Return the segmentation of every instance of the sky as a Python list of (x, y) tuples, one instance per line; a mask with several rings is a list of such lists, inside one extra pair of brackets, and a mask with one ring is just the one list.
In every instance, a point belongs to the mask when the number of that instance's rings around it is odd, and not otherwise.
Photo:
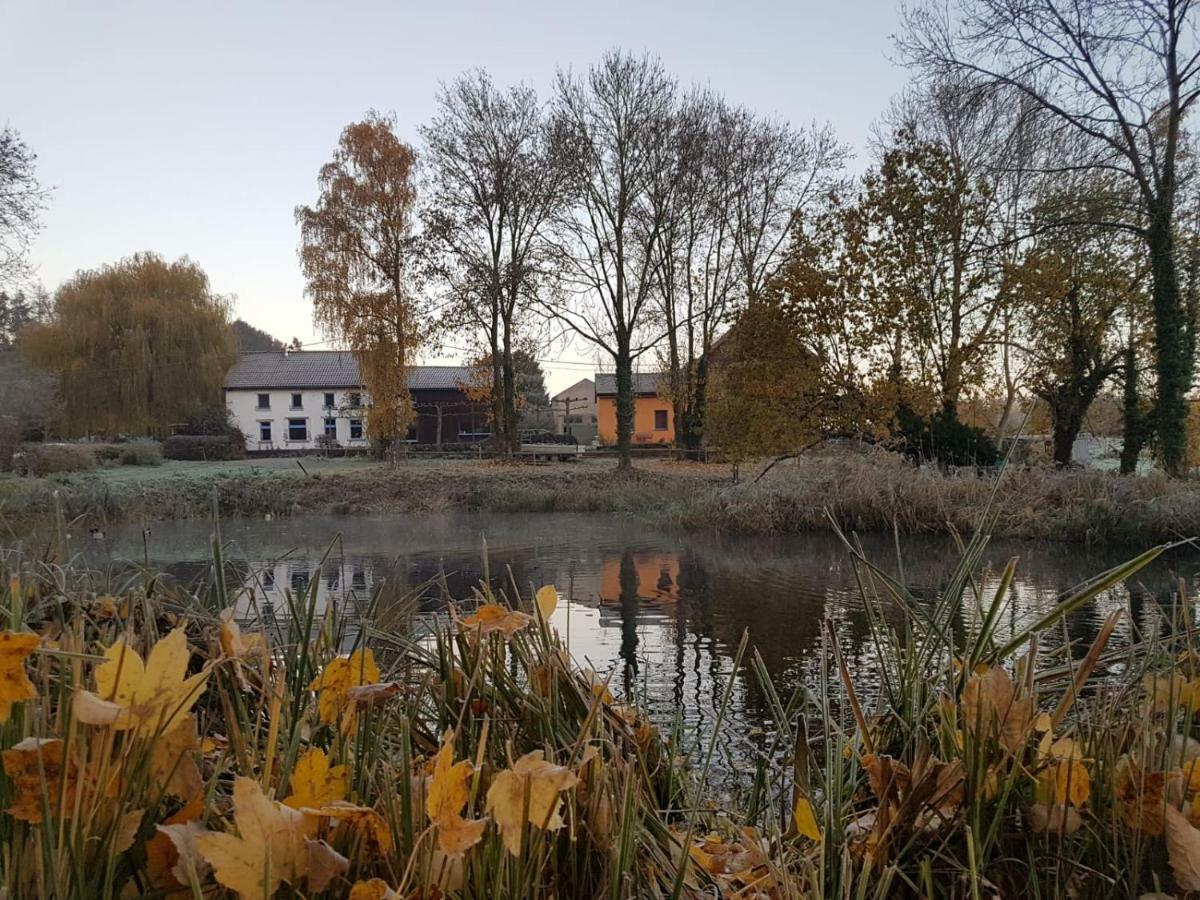
[[(778, 0), (774, 2), (502, 2), (304, 2), (235, 2), (0, 0), (0, 122), (16, 129), (36, 153), (38, 178), (53, 191), (31, 256), (39, 279), (51, 291), (72, 274), (148, 249), (173, 259), (185, 255), (205, 268), (214, 290), (234, 298), (235, 314), (283, 339), (318, 340), (298, 263), (295, 206), (315, 202), (317, 171), (333, 152), (341, 129), (371, 109), (395, 113), (400, 136), (419, 146), (418, 127), (432, 117), (437, 88), (468, 68), (485, 67), (500, 86), (523, 81), (547, 98), (556, 68), (584, 69), (612, 47), (657, 54), (682, 83), (705, 83), (731, 100), (799, 124), (828, 121), (863, 161), (872, 124), (905, 81), (905, 73), (889, 60), (898, 14), (897, 0)], [(551, 394), (590, 373), (594, 359), (585, 347), (548, 348), (544, 365)]]

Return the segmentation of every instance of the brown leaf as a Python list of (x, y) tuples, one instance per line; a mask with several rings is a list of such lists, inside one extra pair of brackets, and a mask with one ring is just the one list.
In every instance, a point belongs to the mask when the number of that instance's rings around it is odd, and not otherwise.
[(985, 673), (971, 676), (965, 685), (962, 696), (962, 722), (964, 727), (978, 739), (995, 738), (1003, 749), (1015, 754), (1024, 747), (1034, 723), (1033, 698), (1017, 698), (1013, 682), (1007, 671), (998, 665)]
[(386, 682), (382, 683), (365, 685), (350, 688), (347, 692), (347, 700), (358, 709), (363, 709), (380, 706), (399, 693), (401, 689), (399, 682)]
[(172, 848), (174, 860), (170, 867), (170, 875), (179, 885), (188, 885), (191, 880), (191, 872), (195, 873), (196, 881), (204, 881), (211, 867), (196, 845), (196, 838), (207, 833), (201, 824), (195, 821), (188, 821), (156, 826), (158, 832), (168, 840)]
[(1200, 890), (1200, 831), (1188, 822), (1186, 816), (1172, 805), (1167, 805), (1164, 812), (1166, 839), (1169, 862), (1179, 885), (1184, 891), (1193, 891)]
[(349, 860), (322, 840), (309, 840), (306, 846), (307, 858), (308, 886), (312, 892), (320, 892), (325, 890), (334, 878), (346, 874), (349, 870)]
[(1158, 772), (1149, 772), (1126, 753), (1117, 762), (1114, 777), (1114, 800), (1119, 815), (1126, 824), (1151, 835), (1163, 834), (1164, 826), (1164, 808), (1179, 798), (1182, 789), (1183, 777), (1180, 771)]
[[(27, 737), (3, 753), (3, 768), (12, 783), (13, 805), (7, 810), (14, 818), (34, 824), (43, 822), (43, 799), (52, 811), (57, 808), (63, 787), (63, 763), (64, 745), (62, 740)], [(68, 789), (74, 788), (73, 765), (68, 782)], [(67, 802), (65, 806), (68, 816), (73, 810), (73, 803)]]
[(1079, 830), (1083, 823), (1080, 813), (1072, 806), (1061, 804), (1049, 805), (1038, 803), (1030, 806), (1028, 813), (1029, 824), (1032, 831), (1039, 833), (1049, 832), (1050, 833), (1070, 835)]

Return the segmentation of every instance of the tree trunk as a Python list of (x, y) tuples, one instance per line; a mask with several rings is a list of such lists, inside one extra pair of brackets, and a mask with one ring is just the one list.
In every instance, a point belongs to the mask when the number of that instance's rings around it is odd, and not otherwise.
[(1154, 421), (1162, 463), (1168, 474), (1180, 477), (1186, 470), (1188, 404), (1186, 395), (1190, 385), (1190, 357), (1186, 338), (1187, 330), (1179, 290), (1170, 209), (1154, 209), (1151, 214), (1147, 235), (1151, 265), (1157, 387)]
[(1057, 414), (1053, 416), (1053, 458), (1056, 466), (1065, 468), (1071, 465), (1073, 457), (1073, 447), (1082, 426), (1081, 417), (1072, 412), (1066, 413), (1060, 409)]
[(516, 405), (516, 392), (511, 335), (511, 323), (505, 320), (503, 324), (502, 372), (503, 390), (503, 413), (505, 420), (505, 452), (510, 455), (518, 450), (520, 441)]
[(706, 401), (708, 362), (706, 352), (697, 359), (692, 387), (692, 394), (689, 400), (686, 417), (683, 423), (682, 443), (685, 448), (687, 459), (698, 459), (703, 438)]
[(1144, 418), (1140, 406), (1137, 383), (1137, 371), (1136, 350), (1131, 332), (1125, 352), (1123, 398), (1123, 438), (1120, 459), (1120, 473), (1126, 475), (1135, 474), (1138, 459), (1147, 436)]
[(500, 348), (498, 315), (493, 308), (492, 321), (492, 329), (489, 335), (491, 358), (491, 393), (490, 398), (492, 425), (491, 443), (502, 453), (506, 452), (507, 442), (503, 390), (502, 391), (503, 375), (502, 362)]
[(618, 462), (618, 470), (627, 470), (632, 468), (632, 441), (635, 409), (632, 382), (632, 362), (628, 339), (618, 341), (618, 351), (616, 357), (616, 384), (617, 390), (616, 413)]

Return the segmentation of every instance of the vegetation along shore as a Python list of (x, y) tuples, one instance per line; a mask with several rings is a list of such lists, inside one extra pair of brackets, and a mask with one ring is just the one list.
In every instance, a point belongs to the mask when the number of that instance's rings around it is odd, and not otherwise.
[(926, 468), (917, 469), (895, 455), (817, 455), (778, 466), (756, 483), (751, 476), (733, 484), (727, 466), (645, 459), (633, 473), (615, 474), (610, 459), (531, 466), (456, 460), (414, 460), (391, 466), (363, 459), (279, 459), (217, 463), (171, 462), (155, 467), (125, 466), (37, 478), (0, 477), (0, 525), (9, 536), (26, 534), (53, 521), (57, 503), (68, 523), (83, 528), (208, 516), (215, 500), (224, 516), (430, 512), (451, 509), (518, 512), (593, 511), (624, 513), (663, 523), (744, 533), (795, 533), (838, 525), (849, 530), (968, 534), (991, 501), (997, 503), (994, 532), (1003, 537), (1074, 542), (1145, 545), (1149, 541), (1169, 541), (1200, 533), (1200, 492), (1192, 482), (1159, 476), (1117, 478), (1104, 472), (1011, 468), (1003, 473), (948, 475)]
[[(1113, 636), (1122, 610), (1109, 614), (1090, 647), (1066, 655), (1056, 636), (1066, 618), (1155, 558), (1157, 547), (1067, 593), (1036, 621), (1018, 627), (1007, 613), (1015, 560), (987, 596), (975, 593), (982, 533), (965, 546), (961, 563), (934, 602), (919, 602), (856, 555), (878, 666), (858, 674), (832, 626), (821, 646), (818, 682), (787, 689), (773, 684), (748, 636), (742, 639), (713, 699), (719, 723), (739, 682), (757, 681), (770, 710), (759, 757), (737, 801), (718, 803), (712, 789), (719, 728), (697, 736), (650, 720), (603, 675), (578, 667), (559, 636), (558, 594), (552, 584), (500, 592), (485, 585), (437, 610), (354, 598), (318, 603), (316, 583), (260, 619), (252, 588), (226, 582), (217, 536), (209, 579), (187, 591), (147, 570), (114, 577), (7, 553), (0, 560), (0, 729), (5, 747), (0, 785), (0, 890), (11, 897), (276, 896), (373, 898), (830, 897), (1135, 896), (1150, 890), (1200, 888), (1200, 794), (1195, 631), (1168, 620), (1120, 646)], [(955, 625), (968, 609), (980, 613), (965, 635)]]

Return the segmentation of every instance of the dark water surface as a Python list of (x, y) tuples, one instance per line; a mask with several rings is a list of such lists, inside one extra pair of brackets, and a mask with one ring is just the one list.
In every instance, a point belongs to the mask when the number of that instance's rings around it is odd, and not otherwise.
[[(304, 591), (315, 578), (322, 602), (352, 594), (362, 602), (378, 592), (381, 603), (396, 602), (424, 584), (425, 610), (442, 608), (445, 597), (466, 598), (483, 577), (484, 541), (492, 582), (507, 588), (514, 580), (527, 595), (531, 586), (554, 583), (564, 597), (551, 623), (568, 639), (573, 656), (611, 678), (617, 693), (634, 694), (660, 724), (669, 725), (676, 713), (699, 736), (709, 729), (744, 628), (782, 693), (815, 674), (823, 621), (830, 618), (855, 672), (869, 674), (875, 662), (859, 591), (846, 549), (835, 535), (739, 536), (655, 527), (636, 519), (604, 514), (476, 514), (455, 512), (412, 516), (310, 517), (278, 521), (234, 520), (221, 523), (227, 558), (251, 575), (258, 600), (282, 609), (283, 590)], [(1011, 556), (1020, 557), (1013, 602), (1001, 626), (1002, 632), (1049, 610), (1059, 594), (1145, 548), (1092, 550), (1078, 546), (996, 541), (989, 547), (980, 581), (986, 596), (994, 590), (999, 571)], [(1114, 640), (1123, 642), (1171, 617), (1181, 579), (1190, 586), (1200, 573), (1200, 554), (1177, 552), (1140, 573), (1133, 584), (1109, 590), (1068, 621), (1058, 640), (1072, 640), (1081, 654), (1105, 616), (1116, 608), (1128, 609)], [(118, 529), (85, 549), (93, 565), (147, 560), (187, 583), (207, 577), (212, 526), (204, 522), (155, 523), (144, 542), (140, 528)], [(904, 579), (918, 597), (935, 597), (958, 559), (953, 540), (942, 536), (903, 539)], [(768, 722), (767, 698), (746, 666), (738, 676), (727, 731), (736, 737), (753, 733)], [(895, 541), (889, 536), (863, 536), (867, 556), (888, 572), (897, 573)], [(957, 626), (968, 631), (979, 615), (968, 607)]]

